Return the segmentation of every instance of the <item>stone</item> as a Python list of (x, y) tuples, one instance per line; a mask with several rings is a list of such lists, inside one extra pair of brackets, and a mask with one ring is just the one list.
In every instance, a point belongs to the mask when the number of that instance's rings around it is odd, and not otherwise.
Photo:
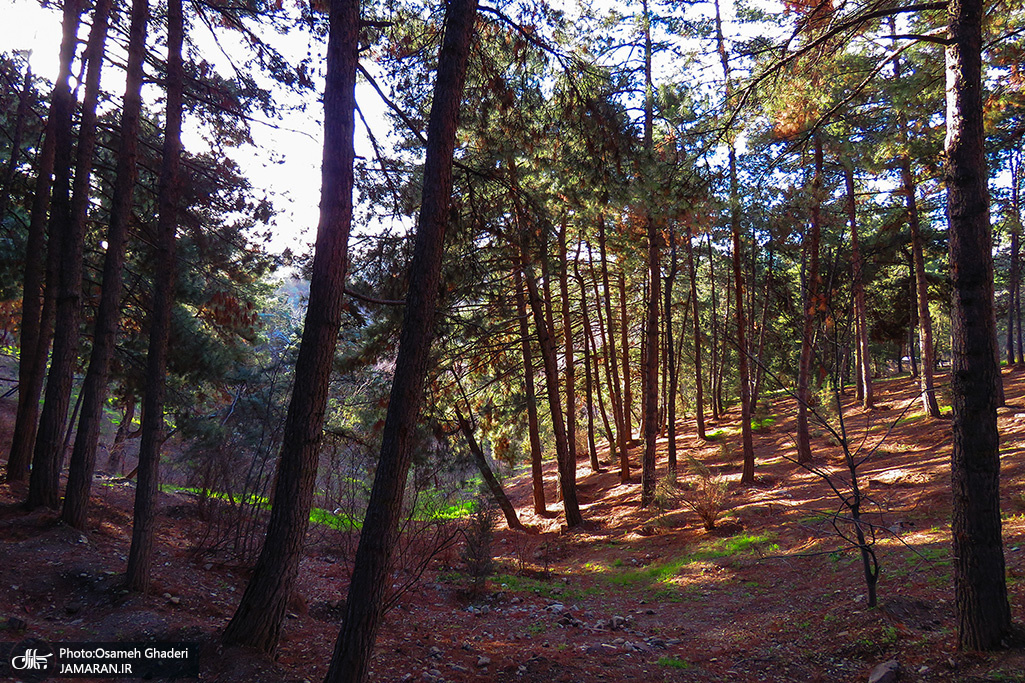
[(429, 650), (429, 657), (436, 659), (440, 659), (443, 654), (442, 650), (436, 646), (432, 646)]
[(868, 683), (894, 683), (897, 679), (900, 666), (897, 660), (890, 660), (876, 666), (872, 671), (868, 679)]
[(491, 663), (491, 659), (483, 655), (478, 656), (476, 665), (480, 668), (487, 667)]

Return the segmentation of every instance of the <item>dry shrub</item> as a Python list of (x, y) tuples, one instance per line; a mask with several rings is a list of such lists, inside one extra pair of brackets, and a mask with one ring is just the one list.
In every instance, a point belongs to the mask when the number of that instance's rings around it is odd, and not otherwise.
[(690, 473), (691, 487), (686, 493), (682, 494), (681, 499), (698, 514), (702, 521), (706, 530), (713, 530), (722, 513), (728, 509), (728, 482), (724, 477), (690, 455), (688, 461)]

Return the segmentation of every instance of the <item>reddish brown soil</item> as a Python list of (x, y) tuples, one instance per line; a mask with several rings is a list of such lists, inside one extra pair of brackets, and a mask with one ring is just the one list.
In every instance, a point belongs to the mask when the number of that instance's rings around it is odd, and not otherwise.
[[(822, 514), (839, 510), (838, 500), (823, 478), (794, 466), (792, 400), (774, 398), (771, 412), (780, 419), (756, 436), (757, 485), (740, 488), (735, 414), (723, 421), (724, 437), (708, 443), (695, 439), (693, 420), (680, 422), (681, 469), (694, 457), (730, 478), (730, 510), (714, 532), (704, 532), (696, 514), (683, 506), (659, 512), (639, 509), (640, 477), (620, 485), (618, 472), (592, 473), (581, 458), (578, 483), (587, 530), (563, 534), (558, 519), (537, 517), (530, 509), (530, 483), (523, 475), (509, 482), (509, 492), (533, 535), (500, 529), (493, 545), (500, 568), (483, 597), (471, 601), (457, 549), (440, 552), (414, 589), (403, 594), (388, 613), (378, 640), (372, 678), (378, 681), (866, 681), (874, 665), (895, 658), (902, 666), (900, 681), (1025, 681), (1025, 654), (1019, 647), (988, 654), (958, 653), (955, 648), (949, 540), (949, 422), (922, 417), (909, 378), (878, 383), (878, 407), (868, 413), (849, 405), (845, 412), (848, 435), (862, 457), (878, 446), (859, 470), (859, 481), (874, 502), (868, 517), (880, 530), (876, 547), (881, 568), (878, 608), (868, 609), (860, 560)], [(126, 594), (118, 586), (131, 536), (132, 483), (98, 486), (92, 524), (85, 534), (54, 523), (54, 513), (25, 513), (16, 506), (25, 490), (0, 485), (0, 627), (4, 641), (34, 636), (50, 640), (195, 640), (205, 642), (201, 679), (223, 681), (315, 681), (323, 678), (338, 628), (338, 601), (345, 596), (347, 567), (339, 560), (344, 540), (321, 531), (311, 544), (276, 658), (240, 650), (222, 650), (215, 642), (245, 586), (245, 570), (194, 552), (205, 523), (190, 497), (165, 495), (151, 595)], [(1009, 408), (1002, 409), (1004, 537), (1012, 614), (1025, 621), (1025, 371), (1005, 372)], [(839, 450), (821, 432), (815, 439), (815, 465), (833, 476), (844, 476)], [(553, 465), (548, 472), (549, 500), (555, 489)], [(409, 577), (399, 569), (396, 584)]]

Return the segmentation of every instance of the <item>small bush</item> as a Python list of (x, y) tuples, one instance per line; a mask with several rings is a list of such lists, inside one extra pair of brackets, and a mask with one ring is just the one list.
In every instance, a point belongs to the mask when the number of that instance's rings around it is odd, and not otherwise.
[(492, 498), (485, 494), (478, 494), (463, 530), (466, 542), (461, 552), (461, 558), (467, 568), (467, 572), (472, 581), (471, 593), (476, 596), (483, 594), (487, 578), (494, 572), (494, 564), (492, 552), (492, 543), (498, 519), (498, 513)]
[(721, 474), (715, 473), (706, 465), (689, 455), (688, 459), (693, 481), (691, 490), (682, 496), (682, 500), (698, 514), (702, 521), (706, 530), (713, 530), (719, 518), (728, 507), (728, 482)]

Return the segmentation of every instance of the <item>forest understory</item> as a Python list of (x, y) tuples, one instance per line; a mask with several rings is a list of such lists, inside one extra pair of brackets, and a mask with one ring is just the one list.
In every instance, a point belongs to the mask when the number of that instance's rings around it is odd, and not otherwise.
[[(956, 649), (950, 550), (950, 422), (925, 417), (916, 398), (916, 381), (906, 377), (879, 382), (876, 409), (864, 412), (848, 394), (844, 412), (851, 445), (877, 449), (857, 472), (872, 502), (865, 514), (879, 531), (875, 548), (880, 564), (879, 607), (868, 609), (859, 553), (834, 532), (830, 517), (839, 503), (824, 478), (794, 465), (794, 401), (781, 395), (771, 400), (772, 424), (755, 434), (756, 486), (740, 487), (739, 410), (711, 428), (715, 440), (695, 439), (693, 420), (680, 420), (681, 483), (694, 471), (692, 458), (729, 480), (727, 508), (713, 531), (705, 531), (697, 515), (674, 495), (644, 510), (638, 507), (640, 480), (620, 485), (617, 471), (591, 472), (583, 455), (578, 462), (578, 492), (587, 527), (564, 533), (559, 520), (533, 514), (529, 471), (506, 479), (506, 489), (530, 533), (510, 531), (501, 522), (491, 546), (497, 567), (475, 596), (458, 543), (435, 554), (419, 582), (396, 598), (380, 632), (370, 678), (377, 681), (865, 681), (878, 664), (897, 659), (901, 681), (1025, 681), (1025, 652), (1019, 647), (991, 653), (960, 653)], [(85, 534), (56, 522), (56, 513), (43, 509), (28, 514), (19, 506), (25, 491), (4, 483), (0, 489), (0, 627), (6, 640), (33, 636), (51, 641), (203, 641), (201, 681), (314, 681), (324, 678), (344, 605), (349, 567), (341, 556), (341, 532), (313, 528), (278, 651), (274, 659), (216, 644), (246, 584), (246, 567), (211, 560), (196, 543), (211, 512), (186, 493), (162, 493), (153, 587), (148, 594), (131, 594), (120, 587), (131, 537), (133, 481), (105, 477), (94, 489), (95, 511)], [(1008, 406), (1000, 409), (1003, 532), (1012, 615), (1021, 620), (1025, 606), (1025, 369), (1004, 370)], [(813, 440), (816, 468), (840, 475), (840, 450), (820, 431)], [(0, 440), (9, 440), (15, 405), (9, 397), (1, 403)], [(549, 502), (556, 493), (555, 461), (545, 464)], [(665, 472), (665, 439), (659, 440), (659, 470)], [(398, 585), (410, 577), (401, 567), (392, 575)], [(631, 453), (638, 468), (642, 445)]]

